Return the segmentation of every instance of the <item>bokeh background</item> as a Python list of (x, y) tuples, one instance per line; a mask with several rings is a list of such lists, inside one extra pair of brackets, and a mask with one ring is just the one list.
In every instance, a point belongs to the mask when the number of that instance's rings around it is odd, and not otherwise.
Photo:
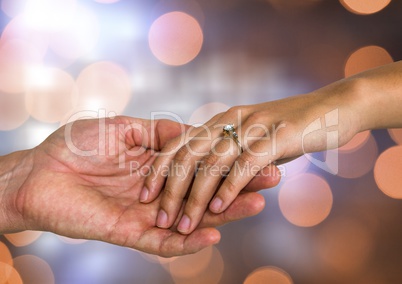
[[(80, 116), (100, 113), (104, 115), (123, 114), (145, 118), (157, 115), (192, 124), (205, 122), (214, 114), (239, 104), (252, 104), (302, 94), (361, 71), (402, 59), (402, 0), (164, 0), (2, 0), (0, 16), (1, 35), (0, 44), (0, 154), (34, 147), (61, 125)], [(266, 198), (266, 209), (257, 216), (221, 227), (222, 243), (191, 256), (164, 259), (129, 249), (94, 241), (72, 240), (49, 233), (25, 232), (0, 237), (0, 271), (9, 271), (9, 283), (331, 283), (402, 283), (402, 250), (402, 129), (365, 131), (339, 150), (339, 174), (332, 175), (315, 166), (306, 156), (283, 166), (284, 176), (278, 187), (261, 192)]]

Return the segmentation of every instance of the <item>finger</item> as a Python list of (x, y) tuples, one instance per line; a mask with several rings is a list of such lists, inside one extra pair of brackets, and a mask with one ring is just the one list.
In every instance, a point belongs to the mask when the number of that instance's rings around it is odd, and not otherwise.
[(253, 178), (244, 188), (243, 190), (253, 192), (261, 190), (261, 189), (265, 189), (274, 187), (278, 185), (281, 179), (281, 173), (279, 169), (278, 169), (276, 165), (271, 164), (266, 167), (265, 167), (255, 176)]
[(236, 197), (236, 198), (224, 212), (217, 214), (210, 212), (212, 211), (207, 210), (204, 215), (198, 227), (196, 228), (209, 227), (215, 227), (223, 225), (227, 223), (239, 220), (259, 214), (263, 210), (265, 206), (265, 200), (263, 196), (257, 193), (251, 192), (245, 192)]
[[(203, 171), (206, 161), (203, 160), (203, 164), (198, 162), (210, 151), (213, 138), (219, 136), (219, 130), (214, 129), (210, 132), (208, 128), (208, 139), (198, 139), (201, 137), (205, 137), (202, 131), (196, 138), (192, 140), (186, 145), (181, 148), (176, 154), (172, 163), (172, 168), (173, 170), (167, 181), (163, 191), (160, 206), (161, 209), (158, 215), (157, 222), (157, 226), (164, 228), (169, 228), (173, 223), (180, 209), (180, 207), (194, 177), (196, 168), (198, 167), (197, 176)], [(191, 197), (195, 195), (192, 191), (187, 202), (192, 205), (194, 201)], [(210, 199), (212, 196), (213, 192), (211, 192)], [(198, 168), (199, 164), (202, 168)], [(180, 228), (180, 224), (179, 222), (178, 228)]]
[(273, 157), (270, 153), (262, 155), (255, 155), (256, 151), (269, 148), (270, 144), (264, 139), (262, 139), (251, 146), (249, 151), (242, 153), (235, 162), (236, 163), (211, 202), (209, 209), (216, 214), (224, 211), (236, 197), (239, 193), (258, 173), (262, 169), (272, 162)]
[(203, 158), (196, 176), (189, 196), (184, 211), (184, 213), (177, 227), (177, 230), (186, 235), (196, 228), (208, 206), (209, 203), (222, 179), (222, 176), (228, 173), (232, 164), (235, 161), (238, 154), (238, 149), (231, 139), (224, 139), (216, 145), (212, 153), (209, 154)]
[(141, 251), (165, 257), (171, 257), (195, 253), (207, 247), (218, 243), (220, 239), (220, 232), (213, 228), (202, 228), (195, 231), (190, 235), (183, 235), (177, 232), (173, 232), (167, 229), (161, 229), (155, 227), (145, 232), (137, 241), (133, 248), (141, 250)]

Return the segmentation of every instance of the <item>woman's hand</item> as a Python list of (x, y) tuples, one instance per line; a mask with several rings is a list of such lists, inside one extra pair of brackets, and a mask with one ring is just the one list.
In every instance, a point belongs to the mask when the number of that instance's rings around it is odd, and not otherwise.
[[(278, 169), (272, 164), (295, 158), (308, 152), (323, 151), (341, 146), (351, 139), (360, 129), (359, 121), (354, 102), (360, 89), (359, 83), (354, 80), (344, 80), (312, 93), (255, 105), (233, 107), (226, 112), (217, 115), (201, 127), (192, 129), (166, 146), (153, 165), (154, 170), (147, 179), (141, 197), (141, 202), (149, 202), (155, 199), (165, 182), (166, 175), (168, 177), (162, 194), (161, 207), (157, 219), (157, 225), (161, 228), (169, 228), (175, 220), (183, 200), (188, 194), (188, 199), (181, 219), (177, 228), (183, 234), (189, 234), (196, 228), (208, 206), (211, 212), (218, 214), (225, 211), (244, 187), (257, 175), (278, 176)], [(234, 131), (224, 132), (223, 127), (234, 124)]]

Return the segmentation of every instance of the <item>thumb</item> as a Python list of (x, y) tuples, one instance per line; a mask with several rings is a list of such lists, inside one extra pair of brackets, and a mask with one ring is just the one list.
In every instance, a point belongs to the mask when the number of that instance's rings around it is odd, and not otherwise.
[(165, 120), (157, 120), (155, 124), (155, 137), (156, 141), (154, 141), (156, 146), (157, 144), (159, 149), (155, 149), (155, 150), (159, 150), (163, 148), (169, 140), (175, 138), (183, 133), (189, 129), (190, 127), (189, 125), (183, 124), (169, 120), (163, 119)]
[(125, 142), (129, 148), (136, 146), (141, 146), (158, 151), (162, 149), (166, 144), (170, 140), (178, 136), (187, 130), (190, 126), (184, 124), (169, 120), (165, 119), (159, 120), (150, 120), (138, 118), (128, 117), (121, 117), (127, 127), (125, 131)]

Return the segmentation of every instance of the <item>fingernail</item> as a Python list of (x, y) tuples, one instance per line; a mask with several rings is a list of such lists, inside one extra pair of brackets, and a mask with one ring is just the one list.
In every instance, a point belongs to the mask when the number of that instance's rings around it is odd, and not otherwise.
[(156, 223), (158, 227), (162, 227), (163, 228), (167, 227), (167, 223), (168, 219), (167, 213), (163, 210), (161, 209), (158, 214), (157, 218), (157, 222)]
[(210, 206), (210, 210), (214, 212), (219, 212), (222, 206), (223, 202), (219, 197), (217, 197), (211, 202)]
[(147, 187), (143, 187), (143, 188), (140, 194), (140, 202), (142, 202), (147, 201), (149, 194), (149, 189), (148, 191)]
[(177, 230), (184, 233), (188, 231), (190, 228), (191, 221), (189, 217), (187, 215), (183, 215), (178, 225)]

